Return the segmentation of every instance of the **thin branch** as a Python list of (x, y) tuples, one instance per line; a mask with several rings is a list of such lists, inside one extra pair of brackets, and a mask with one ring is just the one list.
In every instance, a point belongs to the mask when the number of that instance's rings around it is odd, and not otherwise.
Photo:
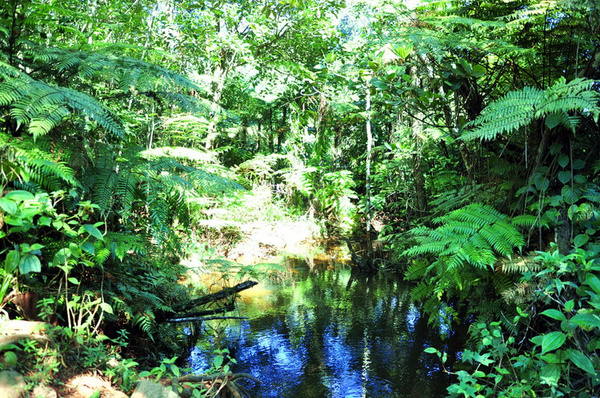
[(172, 318), (164, 321), (164, 322), (171, 323), (195, 322), (201, 322), (210, 320), (214, 320), (221, 319), (221, 320), (228, 319), (245, 320), (249, 319), (248, 317), (230, 316), (215, 316), (211, 317), (202, 317), (180, 318)]

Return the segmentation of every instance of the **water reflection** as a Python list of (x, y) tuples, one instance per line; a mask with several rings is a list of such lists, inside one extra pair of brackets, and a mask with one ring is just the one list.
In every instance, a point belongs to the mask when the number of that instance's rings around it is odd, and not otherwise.
[[(422, 353), (425, 347), (436, 344), (438, 337), (427, 328), (426, 321), (409, 299), (409, 289), (397, 276), (380, 274), (368, 276), (352, 273), (351, 267), (340, 264), (315, 264), (310, 268), (305, 262), (288, 260), (289, 272), (287, 278), (262, 281), (262, 289), (268, 295), (260, 297), (245, 296), (239, 311), (252, 319), (229, 326), (218, 344), (229, 349), (238, 362), (232, 371), (249, 373), (261, 380), (262, 384), (252, 389), (256, 397), (345, 397), (440, 397), (445, 395), (446, 378), (438, 368), (435, 357)], [(207, 369), (213, 346), (207, 353), (198, 347), (192, 354), (193, 369), (200, 373)]]

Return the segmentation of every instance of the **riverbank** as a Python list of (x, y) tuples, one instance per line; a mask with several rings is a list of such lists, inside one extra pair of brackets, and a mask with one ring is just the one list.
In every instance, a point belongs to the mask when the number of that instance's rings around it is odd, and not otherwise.
[[(120, 355), (106, 353), (99, 348), (82, 347), (67, 337), (69, 329), (50, 327), (50, 337), (46, 345), (32, 346), (27, 350), (21, 346), (27, 345), (29, 340), (25, 338), (11, 346), (7, 347), (5, 351), (18, 358), (18, 363), (29, 363), (25, 371), (19, 366), (9, 367), (11, 358), (5, 357), (2, 368), (6, 373), (0, 376), (0, 380), (5, 376), (12, 381), (4, 383), (18, 388), (10, 393), (0, 390), (0, 395), (4, 398), (10, 397), (77, 398), (104, 397), (113, 398), (124, 398), (132, 396), (136, 381), (140, 380), (135, 358), (124, 358)], [(272, 217), (275, 210), (268, 208), (269, 197), (261, 201), (254, 195), (250, 200), (255, 208), (251, 211), (246, 210), (246, 221), (234, 211), (220, 214), (223, 219), (211, 218), (213, 225), (220, 223), (225, 226), (221, 231), (221, 236), (225, 236), (224, 231), (236, 231), (230, 235), (236, 238), (213, 247), (211, 260), (222, 258), (236, 265), (249, 266), (265, 263), (276, 262), (278, 258), (289, 256), (308, 257), (331, 257), (336, 255), (343, 256), (337, 250), (333, 255), (321, 246), (325, 241), (321, 239), (319, 225), (308, 217), (283, 215)], [(201, 256), (194, 253), (181, 261), (184, 266), (197, 269), (199, 264), (206, 260), (206, 256)], [(105, 363), (92, 369), (84, 367), (88, 356), (107, 355)], [(159, 373), (164, 364), (157, 364), (155, 375)], [(265, 220), (259, 217), (268, 213), (271, 217)], [(216, 289), (225, 286), (218, 282)], [(165, 365), (168, 369), (174, 365)]]

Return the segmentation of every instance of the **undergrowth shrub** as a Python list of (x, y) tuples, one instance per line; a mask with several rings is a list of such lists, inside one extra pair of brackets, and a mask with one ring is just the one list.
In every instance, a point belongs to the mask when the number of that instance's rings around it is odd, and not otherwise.
[[(446, 370), (455, 375), (457, 381), (448, 388), (449, 397), (509, 397), (538, 396), (567, 397), (592, 397), (600, 394), (600, 298), (599, 257), (597, 251), (579, 248), (571, 254), (563, 255), (556, 251), (539, 253), (537, 260), (542, 263), (542, 271), (524, 273), (521, 282), (535, 286), (534, 292), (527, 302), (517, 307), (512, 315), (505, 314), (504, 320), (490, 323), (479, 322), (472, 325), (470, 346), (462, 353), (462, 362), (469, 370)], [(443, 353), (430, 346), (426, 351), (437, 354), (441, 359), (446, 359)]]

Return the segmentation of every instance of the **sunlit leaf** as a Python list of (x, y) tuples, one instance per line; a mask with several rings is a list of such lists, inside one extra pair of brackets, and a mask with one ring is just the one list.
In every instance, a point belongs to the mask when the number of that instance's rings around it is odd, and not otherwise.
[(566, 320), (566, 317), (562, 312), (555, 309), (550, 309), (543, 311), (541, 314), (557, 320), (562, 321)]
[(17, 212), (18, 208), (16, 203), (13, 201), (5, 197), (1, 197), (0, 200), (0, 209), (6, 213), (13, 215)]
[(87, 233), (96, 238), (96, 239), (103, 240), (104, 237), (103, 236), (99, 229), (94, 226), (95, 225), (88, 224), (84, 224), (83, 227)]
[(587, 313), (578, 313), (570, 319), (571, 322), (576, 324), (580, 326), (585, 329), (600, 328), (600, 318), (598, 315)]
[(600, 294), (600, 278), (599, 278), (595, 275), (589, 272), (586, 276), (586, 281), (585, 283), (591, 287), (592, 287), (595, 293)]
[(592, 375), (596, 375), (596, 371), (592, 362), (586, 355), (579, 351), (572, 349), (567, 349), (566, 352), (568, 358), (578, 367), (583, 370)]
[(566, 335), (559, 331), (554, 331), (542, 336), (541, 342), (542, 350), (542, 355), (548, 352), (553, 351), (559, 348), (563, 345), (566, 340)]
[(41, 272), (41, 263), (38, 256), (30, 254), (26, 254), (21, 257), (19, 264), (19, 272), (22, 274), (27, 274), (31, 272)]

